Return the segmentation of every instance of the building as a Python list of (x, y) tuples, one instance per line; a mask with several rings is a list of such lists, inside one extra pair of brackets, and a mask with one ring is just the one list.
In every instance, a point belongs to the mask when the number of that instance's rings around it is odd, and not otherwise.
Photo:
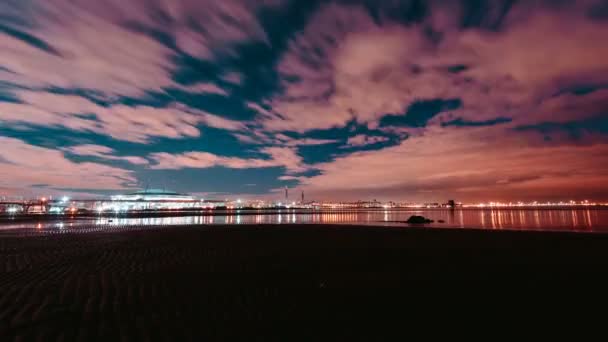
[(345, 202), (315, 202), (311, 203), (312, 207), (319, 209), (375, 209), (384, 208), (384, 204), (376, 200), (371, 201), (367, 201)]
[(140, 201), (153, 202), (165, 201), (182, 203), (185, 202), (198, 201), (194, 196), (168, 191), (156, 189), (147, 189), (128, 194), (111, 196), (111, 201), (127, 201), (136, 202)]
[(153, 210), (175, 210), (200, 209), (214, 206), (209, 203), (205, 204), (203, 200), (190, 195), (156, 189), (149, 189), (127, 194), (111, 196), (110, 201), (97, 201), (94, 208), (99, 212), (112, 211), (119, 212)]
[(448, 200), (447, 203), (442, 204), (442, 208), (455, 209), (455, 208), (462, 207), (462, 203), (457, 203), (456, 201), (452, 200)]

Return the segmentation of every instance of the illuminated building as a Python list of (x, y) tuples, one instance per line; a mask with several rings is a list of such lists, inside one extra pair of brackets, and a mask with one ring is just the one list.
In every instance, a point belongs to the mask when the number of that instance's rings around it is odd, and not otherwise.
[(180, 194), (175, 192), (153, 189), (145, 190), (139, 191), (129, 194), (123, 195), (119, 195), (111, 196), (112, 201), (128, 201), (139, 202), (137, 201), (151, 202), (166, 201), (183, 203), (182, 202), (198, 201), (197, 199), (190, 195)]
[(193, 196), (164, 190), (151, 189), (149, 190), (143, 190), (128, 194), (111, 196), (111, 200), (107, 201), (97, 201), (94, 209), (100, 212), (111, 211), (119, 212), (149, 210), (175, 210), (198, 209), (217, 206), (217, 203), (208, 203)]

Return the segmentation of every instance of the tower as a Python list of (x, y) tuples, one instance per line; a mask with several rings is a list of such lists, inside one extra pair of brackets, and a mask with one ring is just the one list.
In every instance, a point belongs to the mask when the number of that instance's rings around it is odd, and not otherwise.
[(288, 188), (289, 187), (285, 186), (285, 200), (288, 201)]
[(301, 202), (303, 205), (304, 201), (304, 191), (302, 191), (301, 194)]
[(447, 202), (448, 208), (453, 209), (455, 209), (456, 205), (455, 201), (453, 200), (448, 200), (448, 204)]

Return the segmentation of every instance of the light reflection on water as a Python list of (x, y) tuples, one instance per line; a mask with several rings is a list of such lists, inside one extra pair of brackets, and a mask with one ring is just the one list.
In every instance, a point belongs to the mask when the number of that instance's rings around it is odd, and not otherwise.
[[(41, 230), (73, 230), (85, 227), (99, 227), (177, 225), (218, 225), (274, 224), (357, 224), (409, 226), (403, 222), (413, 215), (421, 215), (436, 221), (428, 227), (533, 230), (598, 231), (608, 232), (608, 210), (596, 209), (498, 209), (430, 210), (369, 210), (347, 211), (320, 211), (300, 212), (285, 210), (278, 213), (252, 212), (244, 212), (231, 215), (141, 218), (101, 218), (90, 220), (74, 220), (13, 224), (0, 224), (0, 230), (26, 228)], [(439, 224), (439, 220), (445, 221)]]

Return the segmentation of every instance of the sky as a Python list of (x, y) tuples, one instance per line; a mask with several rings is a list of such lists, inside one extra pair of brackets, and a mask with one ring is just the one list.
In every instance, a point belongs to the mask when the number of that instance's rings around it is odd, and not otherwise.
[(281, 196), (284, 186), (310, 199), (327, 200), (477, 201), (492, 200), (608, 199), (608, 0), (542, 1), (290, 0), (4, 0), (0, 2), (0, 196), (72, 193), (78, 196), (113, 194), (140, 188), (163, 188), (210, 197), (271, 198)]

